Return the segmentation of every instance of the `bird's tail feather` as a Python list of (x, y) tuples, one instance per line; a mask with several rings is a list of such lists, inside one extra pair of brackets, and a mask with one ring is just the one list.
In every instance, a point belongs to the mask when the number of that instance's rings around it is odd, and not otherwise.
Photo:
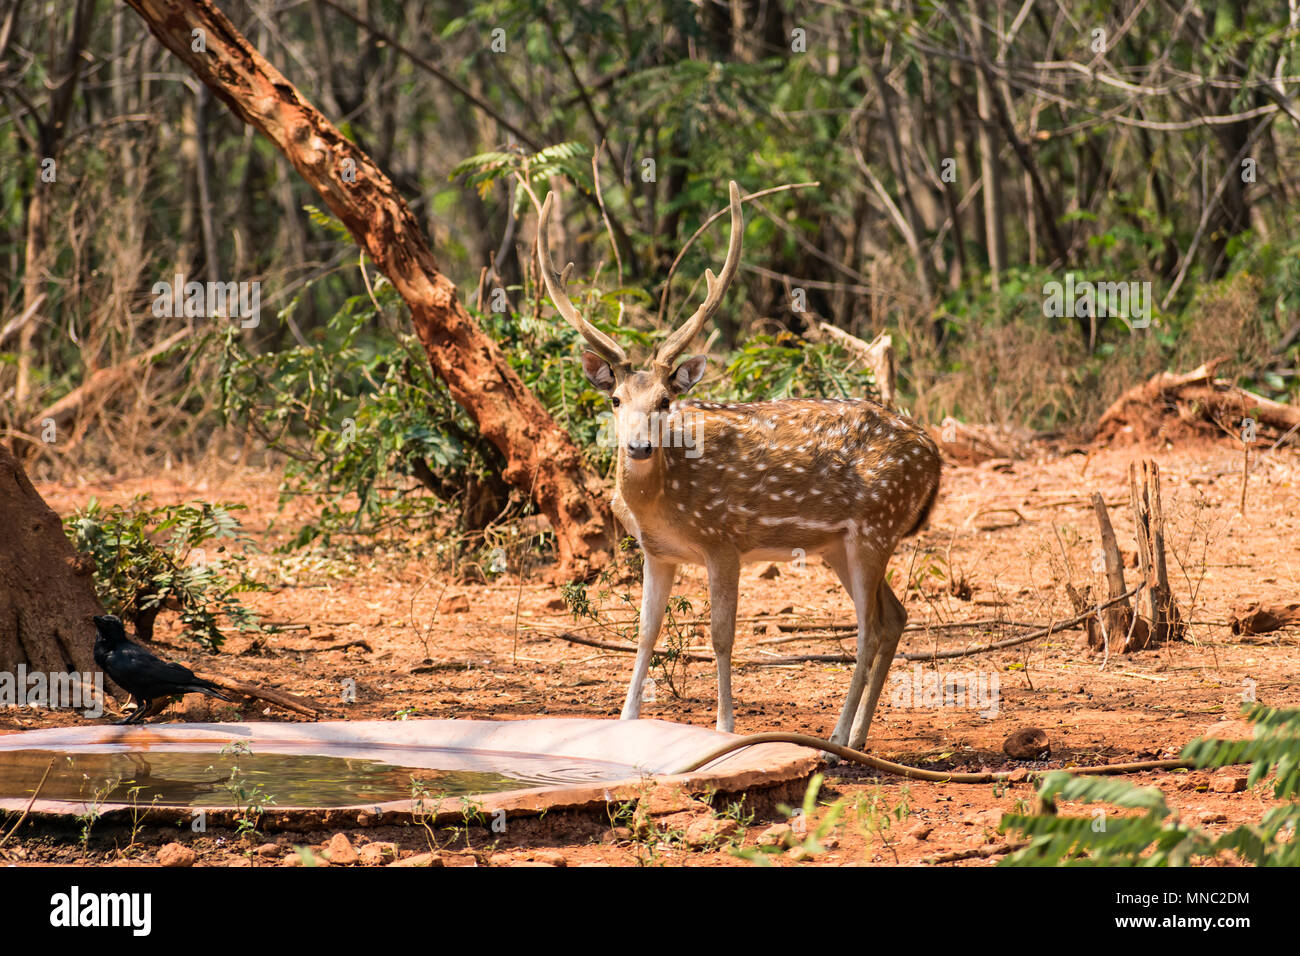
[(238, 703), (234, 699), (228, 696), (213, 685), (205, 683), (193, 685), (193, 691), (201, 693), (207, 696), (215, 698), (231, 703)]

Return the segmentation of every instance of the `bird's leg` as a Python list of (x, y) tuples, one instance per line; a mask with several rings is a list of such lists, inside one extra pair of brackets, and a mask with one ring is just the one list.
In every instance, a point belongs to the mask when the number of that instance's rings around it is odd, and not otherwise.
[(124, 725), (133, 721), (140, 712), (140, 704), (137, 698), (133, 695), (129, 695), (126, 704), (136, 701), (137, 707), (136, 711), (130, 715), (114, 722), (115, 725)]
[(134, 714), (124, 723), (129, 724), (137, 724), (142, 722), (148, 711), (153, 701), (137, 697), (138, 708)]

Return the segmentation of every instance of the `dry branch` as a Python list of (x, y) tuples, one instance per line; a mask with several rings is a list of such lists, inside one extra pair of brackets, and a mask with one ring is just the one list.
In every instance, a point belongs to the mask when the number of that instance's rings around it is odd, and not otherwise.
[[(1024, 635), (967, 649), (935, 652), (912, 652), (895, 655), (895, 660), (921, 662), (960, 658), (1020, 645), (1057, 632), (1074, 628), (1100, 610), (1104, 611), (1118, 602), (1127, 600), (1143, 588), (1141, 584), (1116, 598), (1065, 621), (1051, 624)], [(777, 666), (802, 663), (856, 663), (856, 655), (840, 653), (779, 656), (733, 661), (733, 666)], [(567, 642), (620, 653), (636, 653), (636, 644), (620, 644), (584, 637), (568, 632), (552, 635)], [(715, 661), (714, 654), (707, 652), (683, 651), (680, 656), (688, 660), (711, 663)]]
[(205, 675), (205, 678), (223, 690), (229, 690), (247, 697), (267, 702), (309, 717), (316, 717), (328, 711), (328, 708), (301, 697), (283, 692), (257, 686), (219, 676)]

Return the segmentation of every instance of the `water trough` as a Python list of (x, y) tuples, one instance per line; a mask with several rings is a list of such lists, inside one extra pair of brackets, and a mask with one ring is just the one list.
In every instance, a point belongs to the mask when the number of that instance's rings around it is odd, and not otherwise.
[(32, 817), (70, 818), (95, 808), (102, 819), (126, 818), (142, 809), (183, 809), (185, 817), (202, 811), (211, 825), (234, 825), (254, 804), (263, 810), (258, 826), (266, 830), (462, 819), (469, 804), (481, 815), (530, 816), (557, 810), (598, 810), (639, 797), (651, 786), (685, 794), (789, 791), (805, 782), (818, 766), (820, 754), (792, 744), (764, 743), (733, 752), (687, 774), (676, 772), (735, 736), (667, 721), (546, 718), (513, 721), (447, 720), (288, 722), (70, 727), (0, 735), (0, 810), (23, 811), (30, 804)]

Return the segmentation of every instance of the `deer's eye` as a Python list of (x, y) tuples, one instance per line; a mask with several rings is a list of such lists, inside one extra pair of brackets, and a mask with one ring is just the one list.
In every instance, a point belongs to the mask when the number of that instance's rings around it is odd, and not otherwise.
[(619, 397), (611, 397), (612, 406), (616, 408), (620, 406), (621, 403)]
[(669, 409), (671, 405), (671, 399), (666, 396), (660, 400), (659, 404), (659, 408), (665, 410)]

